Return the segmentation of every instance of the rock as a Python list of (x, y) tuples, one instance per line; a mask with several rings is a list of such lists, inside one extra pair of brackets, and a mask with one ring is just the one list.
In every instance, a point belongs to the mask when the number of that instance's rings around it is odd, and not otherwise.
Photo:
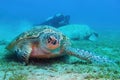
[(97, 33), (88, 26), (86, 25), (72, 24), (70, 25), (63, 26), (59, 28), (58, 29), (64, 33), (66, 35), (73, 40), (82, 40), (80, 39), (86, 40), (95, 41), (97, 39), (98, 35), (98, 33)]

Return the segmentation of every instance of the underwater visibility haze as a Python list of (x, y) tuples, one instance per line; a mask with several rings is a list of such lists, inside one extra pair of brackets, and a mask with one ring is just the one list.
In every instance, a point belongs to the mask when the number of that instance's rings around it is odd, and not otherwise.
[[(120, 35), (119, 37), (120, 31), (120, 1), (118, 0), (0, 0), (0, 80), (68, 80), (120, 80)], [(12, 47), (16, 46), (18, 42), (22, 42), (21, 37), (26, 40), (29, 41), (34, 42), (29, 39), (30, 38), (37, 39), (39, 38), (33, 37), (39, 35), (40, 39), (41, 39), (40, 35), (43, 34), (36, 31), (39, 29), (35, 29), (31, 30), (34, 26), (39, 26), (44, 25), (42, 24), (47, 25), (54, 27), (61, 32), (70, 39), (72, 47), (70, 51), (68, 46), (63, 47), (66, 52), (70, 53), (74, 53), (74, 55), (78, 57), (78, 58), (72, 56), (66, 55), (62, 57), (57, 57), (57, 58), (38, 60), (40, 59), (30, 60), (30, 63), (26, 66), (19, 61), (19, 59), (17, 59), (15, 54), (6, 49), (6, 45), (7, 47), (13, 40)], [(76, 53), (78, 53), (80, 48), (81, 50), (79, 51), (85, 50), (95, 53), (95, 55), (103, 56), (103, 58), (92, 58), (98, 61), (98, 64), (94, 64), (94, 60), (93, 59), (93, 63), (87, 63), (86, 57), (89, 52), (84, 52), (84, 54), (80, 53), (79, 58)], [(47, 47), (54, 49), (56, 48), (57, 41), (56, 37), (50, 37), (50, 38), (52, 45), (50, 43)], [(109, 59), (113, 61), (115, 63), (107, 64), (103, 64), (99, 63), (99, 60), (101, 60), (105, 57), (104, 61), (105, 59)], [(37, 51), (33, 51), (32, 53), (36, 52), (36, 53), (41, 51), (39, 50), (35, 47), (37, 43), (41, 43), (39, 42), (38, 42), (33, 45), (32, 44), (32, 49)], [(17, 36), (22, 33), (28, 31), (30, 33), (21, 34), (23, 35), (16, 39)], [(45, 37), (44, 36), (43, 41), (47, 38)], [(66, 36), (62, 41), (66, 40)], [(72, 48), (79, 48), (78, 50)], [(9, 48), (14, 51), (10, 46)], [(60, 36), (60, 40), (62, 40), (61, 36)], [(64, 43), (67, 44), (67, 41)], [(58, 35), (57, 39), (59, 39)], [(46, 45), (44, 43), (44, 42), (42, 44)], [(54, 50), (57, 51), (58, 49)], [(42, 47), (41, 44), (40, 47)], [(91, 54), (90, 57), (91, 59)], [(77, 59), (80, 58), (82, 59)]]

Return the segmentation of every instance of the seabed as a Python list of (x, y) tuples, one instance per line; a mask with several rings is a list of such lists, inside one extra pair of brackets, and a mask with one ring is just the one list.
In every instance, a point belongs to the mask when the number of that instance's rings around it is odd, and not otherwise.
[(6, 50), (5, 49), (6, 44), (7, 46), (7, 42), (3, 44), (4, 43), (0, 43), (0, 80), (120, 80), (120, 68), (119, 70), (120, 64), (120, 38), (119, 36), (120, 32), (104, 31), (105, 32), (101, 32), (98, 40), (94, 42), (90, 41), (81, 40), (79, 41), (72, 41), (74, 47), (82, 48), (83, 49), (98, 53), (98, 54), (103, 56), (107, 56), (113, 60), (116, 60), (116, 66), (112, 65), (102, 65), (90, 64), (83, 62), (83, 61), (76, 58), (75, 57), (67, 56), (62, 57), (48, 60), (42, 60), (32, 61), (32, 59), (30, 63), (27, 67), (16, 60), (14, 55)]

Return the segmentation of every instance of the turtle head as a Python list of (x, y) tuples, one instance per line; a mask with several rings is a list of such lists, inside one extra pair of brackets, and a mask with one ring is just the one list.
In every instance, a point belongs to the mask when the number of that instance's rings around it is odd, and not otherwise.
[(45, 48), (53, 50), (54, 49), (58, 48), (60, 45), (61, 40), (60, 39), (60, 35), (59, 35), (55, 33), (44, 33), (46, 34), (42, 34), (41, 38), (40, 36), (41, 43), (42, 45), (41, 46), (45, 47)]

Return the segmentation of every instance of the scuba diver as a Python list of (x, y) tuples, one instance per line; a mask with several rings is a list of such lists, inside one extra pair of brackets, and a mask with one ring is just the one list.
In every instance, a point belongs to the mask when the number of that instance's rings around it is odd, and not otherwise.
[(68, 25), (69, 24), (70, 16), (69, 15), (65, 15), (58, 13), (60, 14), (55, 14), (54, 16), (50, 17), (46, 20), (40, 24), (38, 25), (47, 25), (52, 26), (56, 28), (60, 27), (61, 26)]

